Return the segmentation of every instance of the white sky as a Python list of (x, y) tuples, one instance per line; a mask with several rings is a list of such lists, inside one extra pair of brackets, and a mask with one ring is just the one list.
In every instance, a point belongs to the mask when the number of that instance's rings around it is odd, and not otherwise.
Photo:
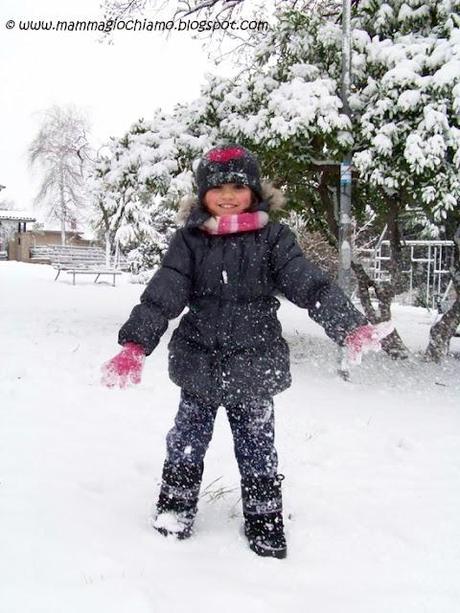
[[(72, 103), (86, 110), (92, 125), (93, 144), (98, 146), (111, 135), (122, 135), (137, 118), (151, 116), (154, 109), (160, 107), (169, 110), (176, 103), (197, 97), (206, 72), (217, 72), (202, 47), (202, 43), (192, 39), (189, 33), (182, 32), (167, 40), (160, 32), (119, 32), (113, 45), (97, 43), (97, 33), (79, 32), (20, 31), (18, 25), (20, 19), (101, 19), (99, 0), (2, 0), (0, 8), (0, 87), (0, 184), (7, 186), (0, 194), (0, 199), (14, 200), (17, 209), (32, 210), (32, 201), (37, 189), (39, 175), (31, 171), (27, 164), (27, 147), (38, 130), (39, 120), (36, 112), (55, 104)], [(5, 23), (12, 18), (16, 23), (15, 29), (7, 29)], [(174, 5), (171, 1), (171, 14)]]

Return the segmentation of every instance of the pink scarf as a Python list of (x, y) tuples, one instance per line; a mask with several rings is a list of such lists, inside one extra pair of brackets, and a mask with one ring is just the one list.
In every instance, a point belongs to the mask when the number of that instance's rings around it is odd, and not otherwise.
[(251, 213), (242, 213), (234, 215), (230, 215), (211, 217), (204, 222), (201, 227), (204, 231), (212, 235), (221, 235), (242, 232), (254, 231), (263, 228), (268, 222), (269, 218), (267, 213), (263, 211), (258, 211)]

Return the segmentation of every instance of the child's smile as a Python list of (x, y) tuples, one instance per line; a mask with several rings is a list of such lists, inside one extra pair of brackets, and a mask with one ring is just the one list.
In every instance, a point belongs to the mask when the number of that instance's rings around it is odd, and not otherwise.
[(247, 210), (251, 204), (253, 196), (251, 189), (246, 186), (233, 183), (229, 183), (209, 189), (204, 196), (204, 203), (209, 212), (214, 216), (233, 215), (241, 213)]

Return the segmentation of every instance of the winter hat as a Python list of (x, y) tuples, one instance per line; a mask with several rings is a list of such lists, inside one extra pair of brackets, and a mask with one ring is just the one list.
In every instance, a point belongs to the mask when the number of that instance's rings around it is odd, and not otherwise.
[(207, 191), (212, 188), (227, 183), (234, 183), (240, 185), (247, 185), (255, 194), (262, 201), (259, 164), (255, 156), (250, 151), (239, 145), (231, 144), (216, 147), (207, 152), (202, 158), (199, 163), (196, 172), (196, 180), (198, 191), (198, 198), (201, 203)]

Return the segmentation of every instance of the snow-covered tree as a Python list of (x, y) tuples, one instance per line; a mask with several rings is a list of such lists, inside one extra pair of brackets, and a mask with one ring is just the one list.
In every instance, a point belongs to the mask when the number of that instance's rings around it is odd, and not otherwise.
[(359, 15), (355, 20), (356, 34), (362, 39), (362, 48), (356, 55), (356, 63), (360, 65), (355, 84), (360, 87), (353, 96), (352, 103), (355, 114), (359, 117), (358, 124), (357, 152), (353, 158), (364, 180), (381, 187), (385, 193), (408, 206), (414, 203), (420, 204), (435, 221), (440, 221), (455, 207), (460, 197), (460, 181), (458, 175), (460, 160), (460, 132), (458, 119), (460, 107), (460, 2), (456, 0), (412, 0), (408, 1), (396, 0), (389, 2), (366, 0), (359, 5)]
[[(210, 76), (203, 88), (201, 97), (196, 103), (198, 120), (194, 136), (206, 134), (208, 145), (223, 139), (240, 142), (257, 152), (267, 175), (286, 191), (289, 205), (302, 211), (312, 227), (320, 228), (329, 237), (337, 236), (337, 209), (338, 165), (345, 151), (352, 148), (356, 170), (353, 194), (354, 215), (360, 218), (370, 209), (377, 233), (387, 226), (391, 245), (392, 278), (390, 283), (373, 284), (380, 302), (376, 310), (369, 296), (370, 279), (358, 262), (354, 270), (363, 272), (360, 287), (367, 316), (374, 321), (390, 317), (391, 298), (401, 289), (401, 233), (403, 224), (423, 223), (425, 227), (440, 232), (458, 200), (459, 132), (458, 121), (460, 72), (458, 68), (459, 0), (387, 0), (365, 0), (354, 4), (352, 40), (352, 71), (351, 120), (343, 113), (340, 92), (342, 30), (339, 20), (325, 18), (321, 13), (304, 10), (304, 3), (284, 2), (271, 31), (249, 41), (241, 72), (229, 80)], [(158, 151), (163, 160), (170, 161), (169, 152)], [(188, 115), (186, 134), (193, 123)]]
[(400, 232), (404, 217), (421, 222), (434, 233), (452, 239), (445, 231), (449, 226), (446, 221), (458, 207), (460, 196), (460, 128), (459, 121), (460, 99), (460, 2), (456, 0), (437, 1), (433, 0), (387, 1), (366, 0), (360, 3), (354, 20), (355, 36), (362, 46), (355, 53), (355, 90), (351, 102), (357, 124), (354, 161), (363, 180), (381, 192), (388, 225), (392, 250), (393, 270), (393, 284), (396, 290), (402, 277)]
[(61, 227), (61, 241), (65, 244), (67, 228), (79, 220), (87, 203), (85, 191), (85, 175), (89, 159), (88, 155), (89, 147), (87, 138), (88, 122), (84, 115), (73, 106), (62, 107), (54, 106), (44, 111), (40, 129), (29, 148), (29, 160), (31, 165), (40, 167), (44, 174), (39, 191), (35, 199), (35, 203), (43, 205), (50, 219), (59, 220)]
[(200, 115), (201, 101), (187, 105), (178, 105), (170, 115), (157, 110), (150, 121), (140, 120), (132, 125), (128, 133), (121, 140), (113, 139), (107, 146), (104, 154), (95, 166), (92, 179), (91, 189), (95, 213), (94, 225), (103, 230), (109, 250), (113, 251), (116, 245), (120, 246), (132, 265), (132, 270), (137, 272), (143, 268), (154, 268), (159, 262), (176, 227), (174, 206), (182, 195), (191, 191), (193, 179), (192, 166), (193, 160), (200, 156), (210, 141), (208, 136), (212, 131), (198, 126), (197, 122)]
[(279, 184), (286, 186), (291, 202), (300, 200), (311, 218), (327, 219), (330, 232), (337, 233), (331, 195), (338, 180), (337, 166), (322, 165), (320, 173), (315, 168), (315, 159), (339, 162), (346, 147), (353, 148), (358, 181), (353, 194), (354, 213), (360, 215), (368, 205), (374, 210), (378, 231), (387, 226), (392, 248), (392, 280), (379, 287), (380, 311), (373, 310), (370, 299), (368, 317), (375, 320), (388, 316), (391, 299), (402, 287), (401, 233), (403, 224), (413, 216), (438, 230), (447, 215), (456, 205), (459, 195), (459, 170), (458, 83), (460, 79), (458, 43), (459, 37), (458, 1), (369, 1), (356, 4), (353, 22), (353, 73), (351, 122), (340, 112), (341, 24), (295, 10), (282, 11), (271, 33), (254, 50), (252, 70), (233, 81), (215, 80), (207, 87), (221, 131), (240, 140), (257, 151), (268, 171)]

